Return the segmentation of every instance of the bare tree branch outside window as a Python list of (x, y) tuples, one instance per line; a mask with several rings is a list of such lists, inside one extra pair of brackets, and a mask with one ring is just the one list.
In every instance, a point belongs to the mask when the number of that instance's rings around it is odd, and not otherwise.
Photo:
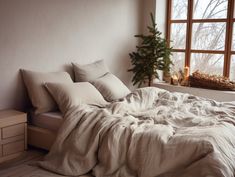
[[(197, 20), (200, 22), (193, 22), (192, 26), (191, 49), (194, 50), (225, 51), (225, 43), (226, 27), (227, 23), (222, 21), (216, 22), (218, 21), (206, 21), (206, 22)], [(193, 9), (193, 19), (226, 19), (228, 11), (228, 0), (194, 0)], [(214, 74), (223, 75), (224, 61), (224, 54), (206, 53), (207, 52), (201, 53), (191, 53), (190, 67), (191, 73), (198, 69), (203, 72)], [(186, 41), (186, 36), (190, 34), (186, 34), (187, 21), (184, 23), (171, 23), (171, 29), (170, 36), (171, 44), (174, 49), (185, 49)], [(172, 15), (171, 19), (176, 20), (180, 19), (187, 20), (188, 0), (172, 0)], [(177, 71), (184, 66), (185, 54), (184, 52), (174, 52), (172, 57), (175, 64), (173, 70)], [(231, 60), (230, 78), (235, 80), (235, 54)], [(233, 42), (232, 49), (235, 49), (235, 33), (233, 33)]]

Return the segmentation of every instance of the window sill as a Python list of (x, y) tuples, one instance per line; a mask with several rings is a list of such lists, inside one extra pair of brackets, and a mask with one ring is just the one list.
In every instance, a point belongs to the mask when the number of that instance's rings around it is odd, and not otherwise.
[(223, 91), (207, 89), (191, 87), (187, 87), (174, 85), (171, 85), (167, 83), (154, 82), (153, 85), (153, 86), (167, 90), (173, 92), (177, 92), (193, 94), (193, 95), (202, 97), (212, 99), (218, 101), (225, 101), (223, 102), (231, 101), (235, 101), (235, 92), (231, 91)]

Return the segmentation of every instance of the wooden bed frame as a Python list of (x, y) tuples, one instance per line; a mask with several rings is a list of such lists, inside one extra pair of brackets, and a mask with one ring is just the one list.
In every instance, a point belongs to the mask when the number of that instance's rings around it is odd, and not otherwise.
[(57, 132), (52, 131), (47, 129), (42, 128), (31, 125), (28, 125), (28, 133), (27, 131), (28, 137), (28, 144), (33, 146), (36, 147), (41, 148), (46, 150), (50, 150), (50, 149), (52, 145), (55, 140)]

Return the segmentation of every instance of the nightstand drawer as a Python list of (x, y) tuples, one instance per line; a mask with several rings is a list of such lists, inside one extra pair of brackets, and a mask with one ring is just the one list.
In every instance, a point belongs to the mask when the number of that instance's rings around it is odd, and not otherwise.
[(0, 110), (0, 163), (10, 160), (19, 156), (27, 149), (27, 115), (23, 112), (18, 111), (14, 110)]
[(25, 146), (25, 142), (23, 141), (17, 141), (15, 142), (14, 142), (6, 144), (3, 145), (3, 156), (10, 155), (15, 153), (24, 151)]
[(16, 136), (21, 135), (25, 133), (25, 124), (23, 123), (21, 124), (19, 124), (6, 127), (2, 128), (2, 139), (4, 139)]

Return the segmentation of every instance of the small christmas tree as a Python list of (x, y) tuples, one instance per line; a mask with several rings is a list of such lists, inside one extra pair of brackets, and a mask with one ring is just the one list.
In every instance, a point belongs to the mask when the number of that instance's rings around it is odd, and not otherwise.
[(151, 16), (152, 26), (147, 27), (149, 31), (149, 35), (135, 35), (135, 37), (140, 38), (142, 41), (140, 46), (136, 46), (137, 50), (137, 52), (133, 52), (129, 54), (131, 59), (131, 62), (133, 66), (134, 67), (128, 70), (134, 73), (134, 75), (132, 81), (134, 85), (138, 84), (139, 87), (147, 81), (148, 81), (148, 86), (151, 86), (151, 84), (154, 78), (158, 78), (157, 68), (159, 70), (163, 70), (165, 74), (169, 73), (172, 62), (170, 58), (172, 48), (167, 47), (167, 43), (165, 39), (161, 37), (161, 33), (162, 32), (158, 31), (152, 12), (150, 15)]

